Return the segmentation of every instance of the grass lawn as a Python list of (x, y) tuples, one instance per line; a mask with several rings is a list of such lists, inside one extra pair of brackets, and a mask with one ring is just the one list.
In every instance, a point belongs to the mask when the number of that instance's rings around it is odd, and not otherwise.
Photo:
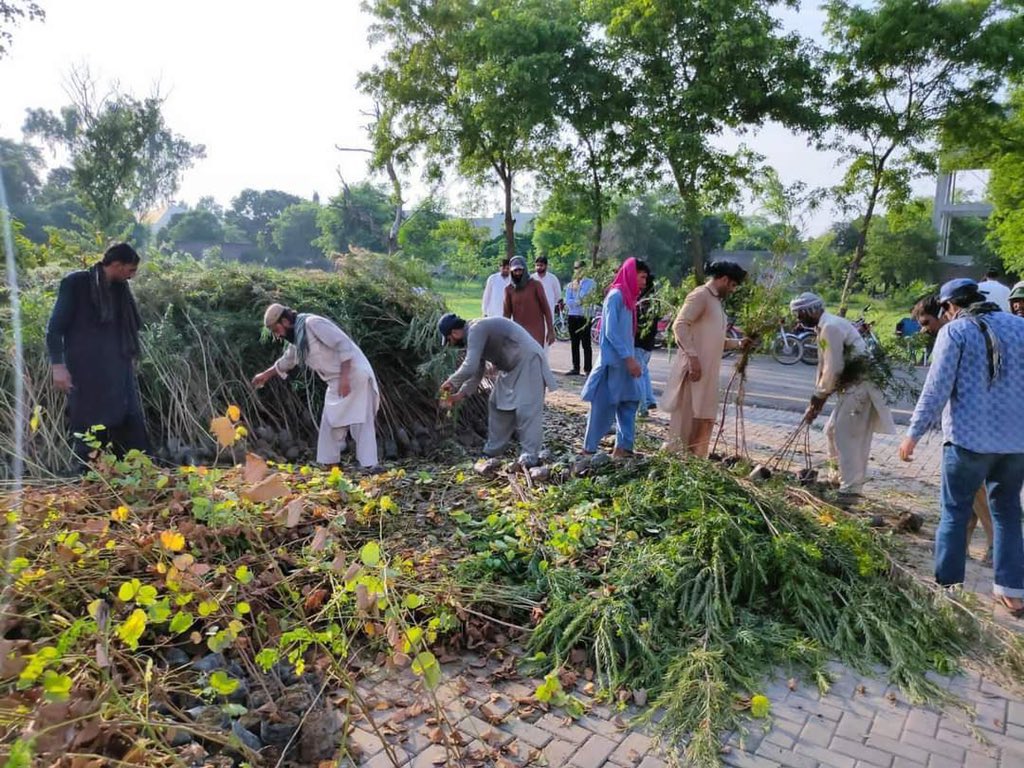
[(481, 317), (481, 301), (485, 282), (483, 278), (479, 282), (471, 281), (435, 281), (435, 288), (444, 298), (449, 310), (467, 320)]

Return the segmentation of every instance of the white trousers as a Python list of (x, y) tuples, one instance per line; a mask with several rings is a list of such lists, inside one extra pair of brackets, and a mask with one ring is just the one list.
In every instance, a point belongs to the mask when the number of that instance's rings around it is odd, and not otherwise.
[(319, 430), (317, 452), (317, 462), (324, 465), (337, 464), (340, 460), (340, 454), (347, 446), (347, 439), (350, 435), (356, 444), (356, 458), (360, 465), (365, 468), (376, 466), (378, 462), (378, 452), (375, 428), (376, 405), (375, 398), (367, 397), (366, 419), (358, 423), (332, 428), (328, 422), (326, 412), (322, 416)]
[(859, 493), (866, 479), (873, 432), (874, 406), (866, 387), (860, 386), (839, 394), (835, 407), (824, 428), (829, 458), (838, 465), (841, 492)]

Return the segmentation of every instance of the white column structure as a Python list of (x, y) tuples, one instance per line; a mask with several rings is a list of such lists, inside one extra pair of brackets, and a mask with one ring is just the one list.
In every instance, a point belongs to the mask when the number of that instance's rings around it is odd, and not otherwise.
[(955, 218), (976, 217), (987, 218), (994, 208), (990, 203), (982, 201), (955, 202), (957, 170), (938, 174), (934, 201), (933, 224), (938, 234), (938, 258), (940, 262), (969, 266), (973, 263), (974, 254), (950, 254), (949, 247), (951, 222)]

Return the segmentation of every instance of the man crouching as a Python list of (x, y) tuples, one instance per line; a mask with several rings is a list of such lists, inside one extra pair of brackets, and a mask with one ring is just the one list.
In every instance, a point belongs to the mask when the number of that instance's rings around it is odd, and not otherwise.
[(302, 363), (315, 372), (328, 385), (320, 424), (317, 451), (317, 462), (323, 465), (336, 465), (346, 447), (349, 434), (356, 442), (356, 459), (363, 468), (374, 468), (378, 462), (375, 419), (379, 404), (379, 393), (374, 371), (365, 355), (349, 336), (330, 320), (314, 314), (301, 313), (275, 302), (266, 309), (263, 322), (275, 337), (289, 342), (285, 352), (271, 367), (253, 377), (252, 384), (258, 389), (275, 376), (287, 379), (288, 372)]

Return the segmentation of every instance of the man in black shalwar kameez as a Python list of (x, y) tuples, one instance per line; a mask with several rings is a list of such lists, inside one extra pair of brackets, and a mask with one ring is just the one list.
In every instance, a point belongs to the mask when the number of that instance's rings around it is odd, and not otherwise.
[[(55, 388), (68, 393), (68, 412), (72, 433), (83, 433), (95, 426), (105, 427), (96, 436), (105, 443), (110, 443), (119, 456), (132, 449), (150, 450), (136, 378), (135, 366), (139, 351), (140, 316), (128, 282), (135, 274), (141, 257), (127, 242), (109, 247), (101, 261), (89, 269), (70, 273), (63, 278), (47, 329), (46, 340)], [(84, 462), (90, 449), (77, 437), (74, 442), (75, 455)]]

